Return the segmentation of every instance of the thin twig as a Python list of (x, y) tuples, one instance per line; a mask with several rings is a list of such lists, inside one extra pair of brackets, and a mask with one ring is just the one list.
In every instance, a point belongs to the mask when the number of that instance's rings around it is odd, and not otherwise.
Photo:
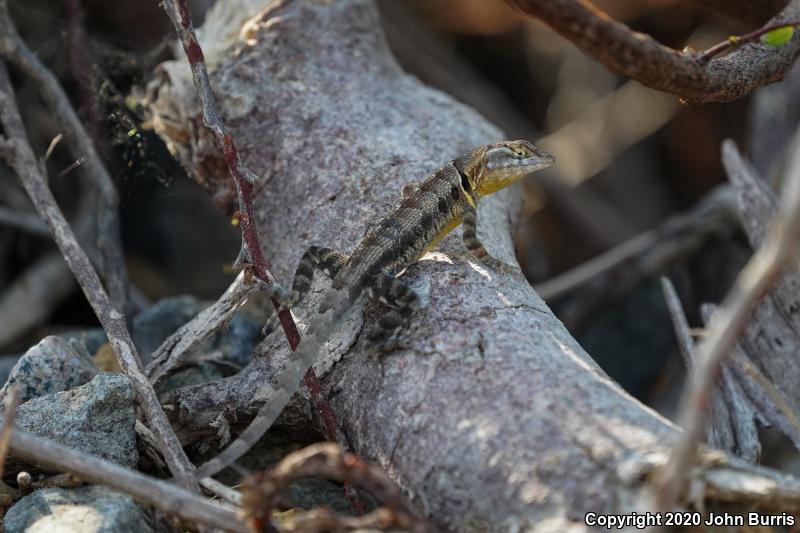
[[(242, 246), (236, 264), (243, 267), (251, 265), (256, 276), (265, 283), (272, 283), (273, 279), (262, 251), (253, 213), (252, 204), (253, 187), (256, 177), (241, 161), (232, 136), (228, 133), (220, 117), (218, 108), (208, 75), (203, 53), (195, 33), (186, 0), (164, 0), (163, 6), (167, 14), (172, 21), (186, 54), (192, 73), (193, 81), (199, 95), (204, 124), (212, 134), (218, 147), (224, 156), (230, 175), (236, 187), (239, 204), (239, 211), (237, 215), (242, 235)], [(325, 427), (327, 438), (335, 442), (335, 415), (322, 394), (318, 379), (311, 367), (304, 373), (304, 381), (310, 392), (313, 402), (320, 413)], [(290, 312), (282, 308), (273, 297), (272, 304), (279, 313), (279, 318), (292, 352), (296, 349), (300, 341), (299, 333)], [(253, 433), (266, 431), (267, 427), (261, 428), (253, 427)]]
[[(695, 53), (679, 51), (663, 45), (648, 35), (632, 31), (628, 26), (613, 19), (593, 5), (589, 0), (505, 0), (529, 16), (537, 18), (577, 46), (585, 53), (613, 71), (635, 79), (647, 86), (677, 95), (683, 100), (690, 103), (721, 102), (737, 99), (764, 85), (781, 79), (793, 64), (800, 50), (800, 36), (796, 35), (785, 45), (777, 48), (757, 45), (745, 46), (724, 57), (714, 59), (704, 64), (698, 61)], [(785, 8), (769, 22), (770, 26), (800, 19), (800, 0), (791, 0)]]
[(14, 456), (38, 464), (44, 464), (57, 470), (75, 473), (88, 482), (98, 483), (131, 495), (137, 500), (155, 507), (168, 514), (180, 517), (191, 522), (234, 532), (248, 532), (234, 510), (210, 501), (168, 482), (158, 480), (103, 459), (77, 451), (50, 440), (13, 428), (10, 439), (10, 449)]
[(679, 350), (686, 366), (688, 376), (693, 376), (694, 360), (694, 343), (691, 336), (690, 329), (679, 298), (672, 282), (666, 277), (661, 277), (661, 286), (673, 325)]
[(121, 246), (118, 206), (118, 198), (113, 182), (92, 142), (59, 82), (52, 72), (46, 68), (19, 35), (10, 17), (6, 0), (0, 0), (0, 55), (16, 66), (33, 81), (49, 110), (52, 118), (64, 134), (66, 142), (74, 159), (82, 161), (81, 172), (83, 187), (79, 210), (94, 218), (88, 226), (92, 236), (90, 249), (96, 257), (96, 261), (115, 306), (123, 312), (128, 312), (128, 278)]
[(782, 22), (773, 24), (769, 24), (749, 33), (740, 36), (732, 35), (728, 39), (717, 44), (696, 55), (695, 58), (699, 63), (704, 64), (711, 60), (712, 58), (729, 49), (736, 46), (741, 46), (756, 41), (769, 32), (780, 29), (790, 27), (794, 27), (800, 25), (800, 20), (796, 20), (789, 22)]
[(549, 302), (559, 299), (566, 299), (561, 315), (562, 321), (573, 327), (579, 324), (595, 310), (642, 281), (659, 274), (675, 262), (689, 255), (699, 248), (713, 235), (723, 234), (732, 230), (739, 223), (735, 212), (736, 192), (729, 186), (720, 186), (689, 211), (672, 216), (653, 229), (646, 231), (567, 271), (534, 286), (536, 293)]
[(240, 210), (236, 217), (241, 228), (242, 238), (242, 248), (235, 264), (242, 266), (252, 265), (255, 275), (265, 283), (270, 283), (273, 279), (269, 271), (267, 263), (261, 248), (252, 208), (252, 195), (253, 183), (257, 178), (240, 160), (233, 138), (227, 131), (219, 115), (219, 109), (211, 86), (202, 51), (193, 27), (186, 0), (165, 0), (162, 5), (173, 24), (185, 51), (192, 73), (193, 81), (199, 95), (204, 125), (211, 132), (218, 147), (223, 155), (231, 177), (236, 187)]
[(249, 295), (257, 288), (256, 284), (248, 281), (244, 273), (240, 273), (234, 281), (216, 302), (199, 313), (192, 319), (163, 341), (161, 345), (153, 352), (152, 361), (146, 368), (146, 373), (151, 382), (155, 386), (173, 369), (181, 365), (193, 352), (200, 345), (218, 330), (226, 325), (246, 301)]
[(668, 463), (656, 478), (653, 493), (657, 510), (667, 510), (673, 508), (696, 456), (697, 448), (705, 427), (710, 396), (725, 359), (733, 350), (746, 323), (758, 301), (765, 295), (786, 265), (797, 259), (800, 246), (800, 146), (795, 143), (792, 161), (787, 168), (786, 183), (779, 210), (770, 227), (768, 237), (743, 269), (719, 310), (714, 316), (710, 324), (707, 337), (699, 344), (696, 379), (688, 383), (686, 391), (683, 395), (679, 411), (679, 419), (684, 432), (674, 449)]
[(732, 358), (734, 363), (734, 369), (739, 370), (760, 386), (762, 390), (770, 399), (778, 413), (783, 416), (790, 427), (794, 435), (800, 435), (800, 421), (792, 408), (787, 401), (784, 396), (766, 376), (746, 357), (738, 353), (734, 353)]
[(355, 517), (336, 515), (326, 508), (315, 508), (308, 511), (295, 512), (280, 521), (280, 531), (287, 533), (322, 533), (330, 531), (345, 532), (349, 531), (360, 532), (371, 532), (389, 530), (393, 524), (392, 512), (385, 508), (379, 508), (363, 516)]
[(9, 391), (5, 401), (5, 411), (4, 411), (2, 428), (0, 428), (0, 480), (2, 480), (10, 441), (11, 431), (14, 426), (16, 418), (17, 410), (20, 400), (20, 392), (18, 387), (14, 386)]
[(200, 481), (201, 486), (230, 504), (237, 506), (241, 506), (242, 502), (242, 497), (241, 493), (231, 488), (212, 478), (205, 478)]
[(193, 468), (172, 429), (151, 385), (142, 372), (140, 359), (130, 336), (125, 318), (113, 305), (88, 257), (77, 241), (73, 232), (59, 208), (45, 178), (40, 172), (36, 159), (26, 137), (25, 131), (15, 103), (13, 90), (5, 66), (0, 63), (0, 120), (6, 140), (14, 143), (15, 148), (7, 160), (10, 166), (14, 169), (40, 215), (50, 230), (63, 256), (78, 282), (108, 337), (121, 367), (130, 380), (137, 400), (144, 412), (147, 420), (156, 435), (171, 472), (187, 487), (196, 487), (192, 478)]
[(273, 511), (280, 491), (291, 482), (299, 478), (312, 476), (327, 477), (349, 482), (367, 490), (392, 513), (392, 522), (401, 528), (415, 532), (424, 532), (433, 531), (433, 527), (407, 503), (401, 491), (382, 469), (363, 460), (333, 443), (317, 443), (289, 455), (266, 474), (259, 474), (242, 487), (243, 503), (247, 520), (256, 531), (270, 524)]

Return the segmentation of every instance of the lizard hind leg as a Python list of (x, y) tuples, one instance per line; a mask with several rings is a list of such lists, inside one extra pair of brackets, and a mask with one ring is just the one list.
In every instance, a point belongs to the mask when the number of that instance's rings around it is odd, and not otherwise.
[(279, 320), (278, 313), (285, 309), (292, 309), (302, 302), (310, 289), (315, 271), (321, 271), (332, 280), (346, 262), (347, 257), (344, 253), (324, 247), (310, 246), (303, 255), (296, 270), (291, 291), (285, 293), (283, 298), (276, 298), (279, 302), (281, 307), (270, 316), (263, 329), (263, 333), (267, 335), (276, 327)]
[(367, 292), (370, 298), (376, 299), (390, 308), (387, 312), (380, 316), (367, 335), (367, 340), (370, 345), (370, 351), (374, 354), (394, 349), (397, 345), (397, 332), (420, 307), (420, 299), (416, 292), (399, 279), (384, 272), (373, 277), (367, 288)]

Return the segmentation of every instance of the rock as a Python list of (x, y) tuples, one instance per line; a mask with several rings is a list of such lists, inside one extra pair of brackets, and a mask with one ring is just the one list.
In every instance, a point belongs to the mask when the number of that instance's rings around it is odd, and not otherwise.
[(164, 299), (159, 301), (140, 313), (133, 319), (132, 328), (132, 335), (134, 343), (137, 347), (145, 365), (150, 362), (152, 352), (156, 350), (163, 341), (177, 329), (192, 318), (206, 306), (192, 295)]
[(149, 532), (156, 531), (153, 527), (151, 513), (141, 507), (130, 496), (101, 486), (94, 485), (68, 489), (56, 488), (41, 489), (23, 498), (8, 510), (4, 519), (5, 531), (9, 533), (42, 533), (51, 531), (85, 533)]
[(68, 341), (74, 346), (79, 345), (84, 347), (86, 351), (90, 356), (95, 354), (102, 346), (108, 343), (108, 339), (105, 331), (101, 328), (94, 328), (90, 329), (73, 331), (68, 333), (63, 333), (58, 336)]
[[(338, 514), (355, 515), (355, 511), (346, 497), (342, 486), (325, 479), (312, 477), (298, 480), (287, 486), (282, 495), (283, 501), (290, 507), (309, 510), (319, 506), (323, 506)], [(365, 491), (359, 491), (359, 496), (361, 500), (370, 510), (375, 507), (375, 502), (371, 500)]]
[[(196, 364), (219, 366), (217, 370), (205, 369), (200, 372), (192, 372), (191, 378), (182, 378), (178, 381), (189, 383), (203, 382), (224, 377), (242, 368), (248, 364), (256, 344), (261, 339), (261, 323), (248, 317), (246, 312), (240, 310), (230, 321), (227, 326), (214, 334), (211, 338), (196, 349), (192, 359)], [(133, 339), (146, 363), (150, 361), (152, 353), (175, 331), (207, 307), (207, 303), (190, 296), (180, 296), (159, 301), (138, 315), (133, 322)], [(171, 390), (172, 387), (162, 387), (161, 390)], [(205, 381), (203, 375), (209, 376)]]
[[(240, 369), (245, 367), (249, 363), (256, 345), (262, 338), (261, 328), (263, 324), (256, 319), (252, 319), (247, 315), (246, 310), (240, 310), (231, 320), (226, 328), (218, 332), (211, 340), (211, 348), (220, 352), (223, 360), (231, 363)], [(264, 320), (263, 315), (260, 320)]]
[[(159, 301), (138, 315), (133, 322), (133, 339), (146, 365), (151, 359), (151, 355), (167, 337), (205, 308), (208, 304), (190, 296), (180, 296)], [(217, 359), (231, 364), (238, 369), (243, 368), (249, 361), (254, 348), (260, 337), (261, 325), (240, 311), (229, 323), (227, 327), (219, 331), (197, 350), (198, 357), (211, 352), (219, 352)]]
[(0, 403), (4, 400), (11, 386), (19, 386), (21, 394), (20, 399), (21, 403), (43, 395), (64, 391), (85, 384), (98, 373), (88, 354), (72, 343), (59, 337), (50, 336), (42, 339), (39, 343), (28, 350), (16, 363), (11, 370), (8, 379), (0, 392)]
[(130, 468), (135, 468), (138, 462), (138, 452), (136, 447), (134, 397), (132, 388), (126, 376), (112, 373), (100, 373), (88, 383), (68, 391), (51, 394), (32, 399), (18, 408), (16, 426), (20, 429), (51, 439), (75, 449), (104, 458)]

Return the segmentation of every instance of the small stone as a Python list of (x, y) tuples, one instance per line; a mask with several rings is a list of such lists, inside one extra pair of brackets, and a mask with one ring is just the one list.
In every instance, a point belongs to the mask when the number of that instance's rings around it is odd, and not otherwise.
[(126, 375), (111, 373), (100, 373), (88, 383), (71, 390), (34, 398), (18, 408), (16, 426), (23, 430), (48, 438), (70, 447), (117, 463), (134, 469), (138, 462), (138, 452), (136, 446), (134, 397), (132, 388)]
[(20, 490), (25, 490), (31, 485), (32, 481), (32, 477), (30, 473), (26, 471), (22, 471), (17, 474), (16, 478), (17, 484)]
[(20, 390), (20, 402), (24, 403), (39, 396), (67, 390), (84, 384), (91, 380), (98, 372), (88, 355), (78, 350), (68, 341), (55, 336), (48, 336), (27, 351), (14, 365), (4, 386), (0, 391), (0, 404), (4, 401), (10, 387), (17, 386)]
[(41, 489), (23, 498), (8, 510), (4, 518), (5, 531), (9, 532), (46, 533), (56, 531), (63, 533), (73, 532), (78, 533), (153, 532), (151, 513), (141, 507), (128, 495), (100, 486), (93, 485), (70, 489), (56, 488)]

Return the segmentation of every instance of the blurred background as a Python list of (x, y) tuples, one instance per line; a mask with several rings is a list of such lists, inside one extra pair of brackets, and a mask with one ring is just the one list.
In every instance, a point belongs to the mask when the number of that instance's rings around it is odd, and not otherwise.
[[(658, 278), (667, 274), (677, 285), (691, 324), (701, 325), (697, 310), (702, 302), (719, 302), (751, 251), (724, 202), (719, 206), (713, 192), (725, 179), (719, 156), (721, 140), (732, 137), (766, 174), (771, 160), (769, 145), (754, 145), (752, 132), (765, 127), (753, 111), (764, 93), (723, 105), (684, 106), (674, 97), (612, 74), (546, 27), (522, 18), (500, 0), (378, 0), (388, 41), (402, 67), (418, 78), (477, 109), (506, 132), (508, 138), (529, 138), (557, 157), (557, 165), (526, 180), (525, 206), (515, 234), (518, 257), (528, 278), (587, 351), (633, 395), (670, 417), (673, 412), (684, 374)], [(158, 2), (80, 0), (11, 0), (11, 14), (27, 42), (61, 80), (92, 131), (119, 188), (124, 248), (139, 307), (169, 296), (188, 294), (214, 300), (232, 280), (230, 265), (239, 249), (239, 232), (230, 225), (230, 218), (172, 159), (161, 141), (149, 131), (132, 93), (149, 81), (158, 62), (172, 56), (173, 32)], [(13, 330), (0, 314), (0, 354), (17, 354), (47, 334), (95, 326), (94, 316), (68, 273), (40, 275), (55, 250), (49, 238), (32, 229), (0, 222), (0, 306), (19, 290), (47, 290), (48, 297), (34, 324)], [(700, 49), (757, 27), (700, 7), (698, 2), (675, 0), (599, 0), (594, 3), (615, 18), (675, 49), (691, 46)], [(37, 153), (44, 154), (58, 132), (26, 79), (12, 71), (23, 114)], [(57, 144), (45, 162), (59, 202), (68, 213), (76, 207), (75, 164), (64, 147)], [(32, 209), (7, 168), (0, 168), (0, 206), (28, 212)], [(199, 25), (211, 1), (193, 1), (194, 21)], [(74, 27), (82, 22), (86, 46), (75, 46)], [(73, 67), (82, 62), (90, 66), (87, 72)]]

